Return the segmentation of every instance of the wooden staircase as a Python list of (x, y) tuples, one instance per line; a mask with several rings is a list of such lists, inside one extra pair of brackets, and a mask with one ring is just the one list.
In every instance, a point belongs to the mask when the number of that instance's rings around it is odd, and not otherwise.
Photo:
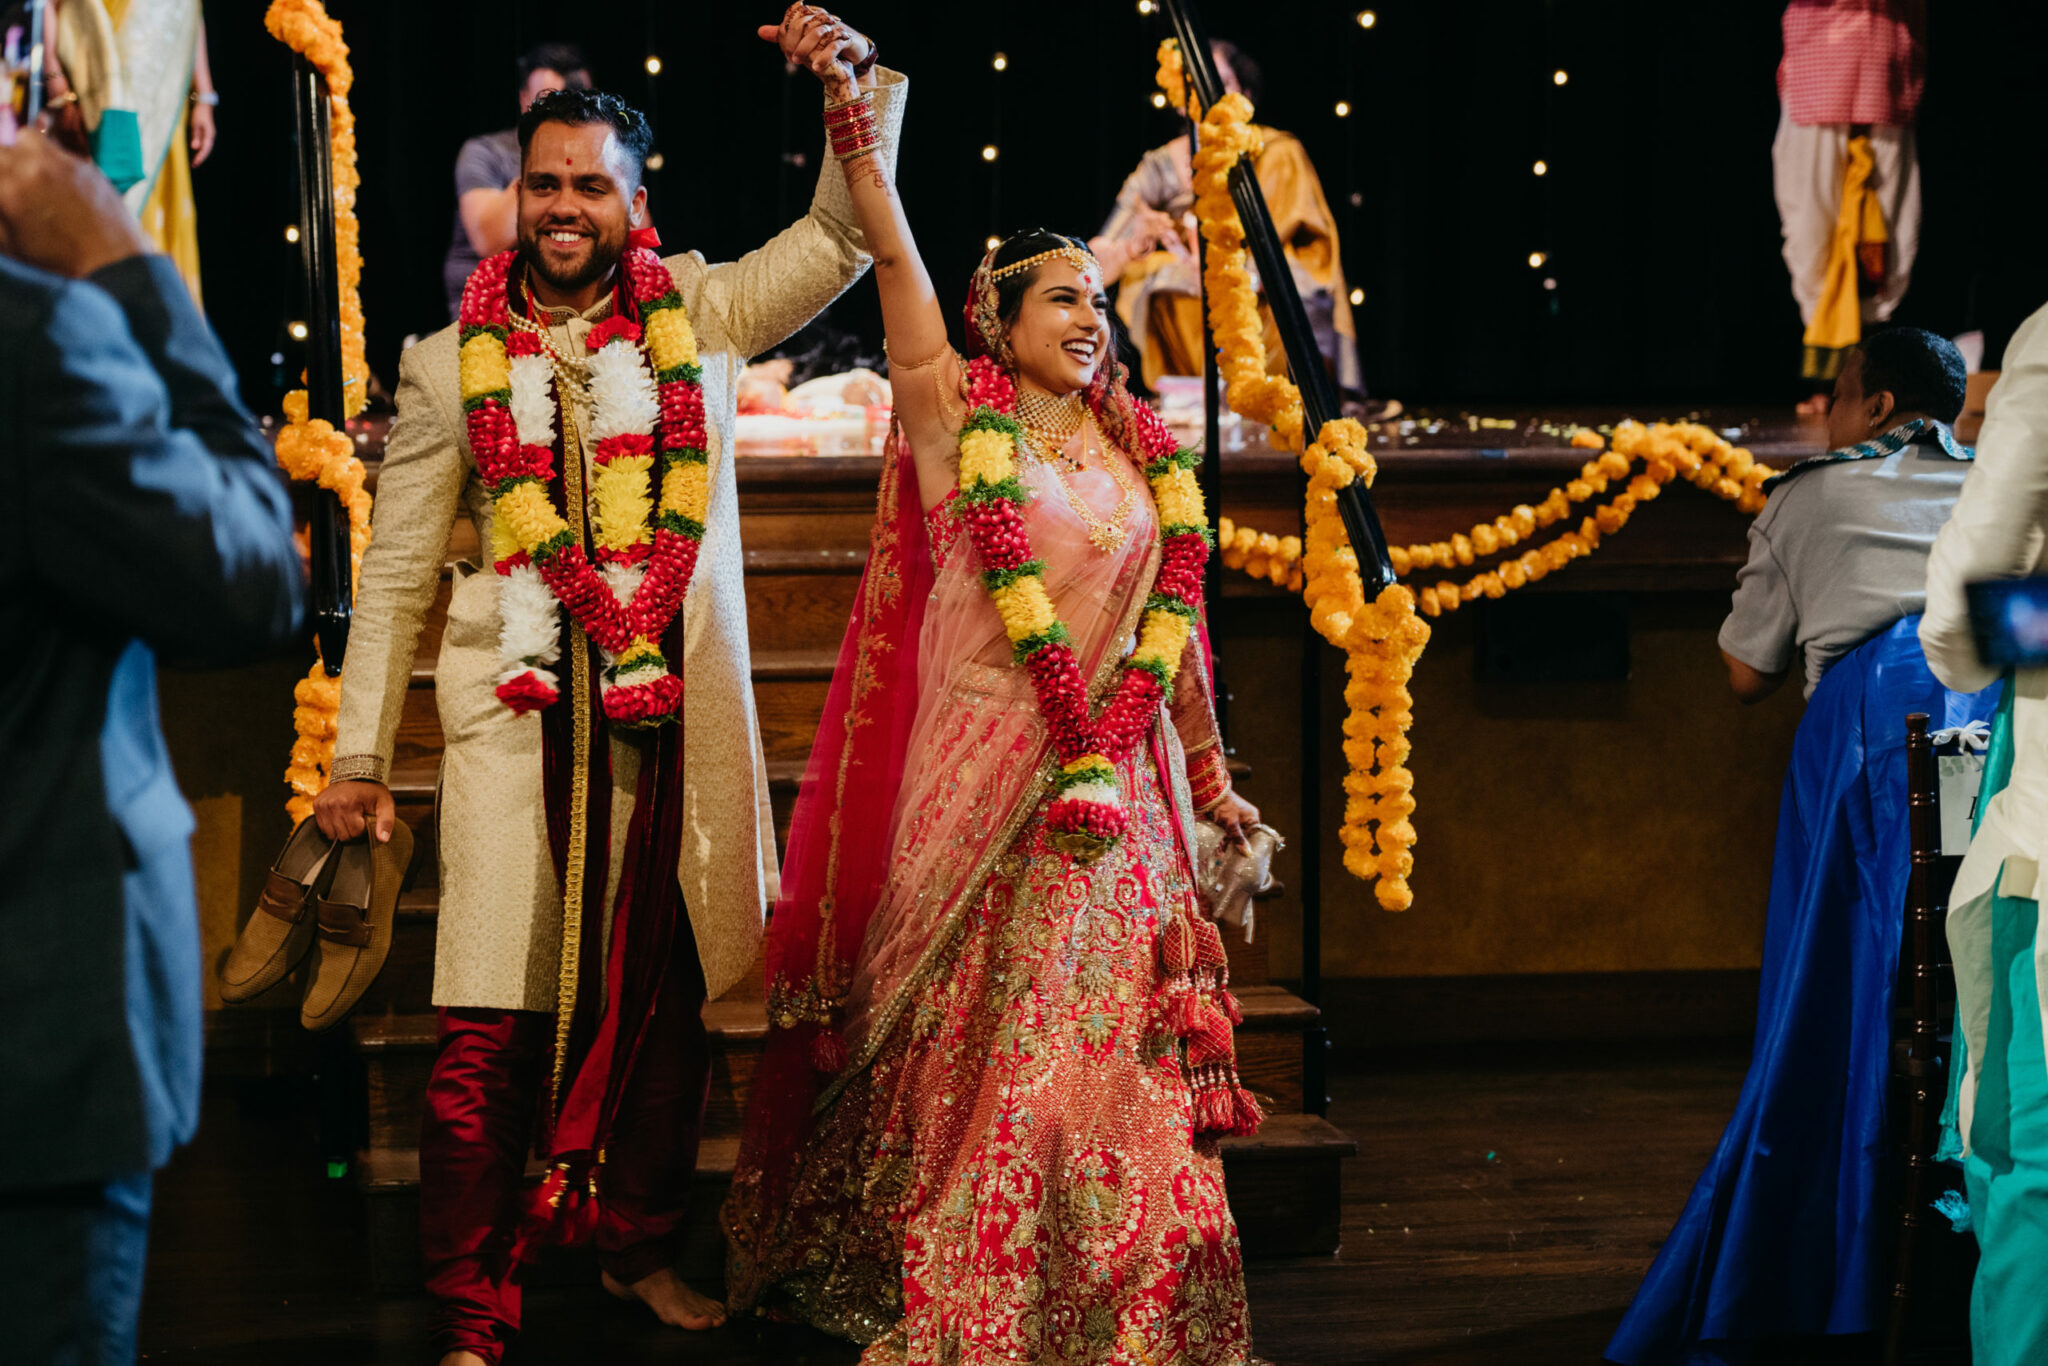
[[(437, 1044), (431, 993), (438, 896), (435, 804), (442, 743), (432, 676), (449, 592), (446, 577), (421, 640), (398, 734), (390, 783), (400, 812), (417, 836), (417, 881), (400, 902), (390, 960), (347, 1024), (360, 1067), (362, 1147), (355, 1166), (369, 1227), (373, 1282), (381, 1289), (406, 1290), (421, 1283), (417, 1247), (418, 1138), (424, 1089)], [(1338, 1241), (1341, 1160), (1357, 1151), (1352, 1140), (1319, 1116), (1303, 1113), (1303, 1033), (1319, 1019), (1316, 1008), (1268, 981), (1264, 941), (1230, 943), (1233, 982), (1246, 1016), (1237, 1038), (1242, 1076), (1270, 1115), (1258, 1137), (1224, 1142), (1227, 1184), (1247, 1255), (1297, 1255), (1334, 1252)], [(746, 578), (755, 694), (779, 832), (783, 833), (826, 696), (841, 634), (850, 613), (862, 562), (860, 550), (768, 548), (749, 551)], [(715, 1216), (733, 1169), (748, 1085), (768, 1030), (759, 969), (704, 1011), (713, 1051), (713, 1074), (684, 1263), (685, 1274), (715, 1283), (724, 1262)], [(557, 1258), (557, 1274), (585, 1274), (587, 1258)], [(473, 557), (474, 534), (463, 524), (453, 554)]]

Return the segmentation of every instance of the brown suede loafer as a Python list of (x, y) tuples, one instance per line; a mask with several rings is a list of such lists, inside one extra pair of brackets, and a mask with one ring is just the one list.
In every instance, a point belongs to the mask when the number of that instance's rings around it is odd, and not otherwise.
[(317, 1032), (333, 1026), (348, 1014), (382, 969), (391, 948), (396, 904), (409, 875), (414, 847), (413, 834), (404, 821), (395, 819), (389, 841), (380, 844), (369, 837), (340, 846), (336, 861), (338, 866), (328, 891), (317, 901), (318, 964), (302, 1005), (301, 1022), (306, 1029)]
[(218, 986), (222, 1001), (233, 1005), (249, 1001), (279, 982), (298, 965), (313, 945), (316, 918), (313, 904), (318, 888), (333, 876), (337, 860), (331, 857), (334, 847), (310, 816), (295, 828), (267, 876), (254, 911), (219, 971)]

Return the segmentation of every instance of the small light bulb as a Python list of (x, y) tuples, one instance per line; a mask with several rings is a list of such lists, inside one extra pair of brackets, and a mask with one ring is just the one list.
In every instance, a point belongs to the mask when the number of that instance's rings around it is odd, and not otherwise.
[(981, 151), (982, 159), (987, 162), (992, 162), (996, 160), (999, 154), (998, 149), (994, 144), (984, 145)]
[(1370, 9), (1359, 11), (1356, 17), (1358, 25), (1362, 28), (1369, 29), (1375, 26), (1377, 19), (1376, 13)]
[(1155, 108), (1164, 109), (1168, 104), (1167, 98), (1163, 92), (1154, 91), (1150, 97), (1151, 103)]
[(1546, 291), (1555, 291), (1558, 286), (1557, 280), (1553, 277), (1545, 277), (1542, 283), (1543, 287)]
[(1545, 253), (1539, 251), (1530, 253), (1528, 260), (1528, 264), (1532, 269), (1539, 268), (1543, 265), (1547, 258)]
[(292, 224), (287, 226), (284, 233), (285, 239), (288, 243), (297, 243), (300, 239), (300, 230), (296, 224)]
[(662, 60), (657, 56), (651, 55), (646, 58), (645, 69), (649, 75), (658, 75), (662, 69)]
[(289, 324), (288, 331), (295, 340), (304, 340), (308, 335), (308, 327), (304, 322), (294, 321)]
[(1338, 118), (1348, 117), (1351, 111), (1351, 106), (1348, 101), (1340, 100), (1335, 104), (1335, 113)]
[(997, 248), (1000, 244), (1001, 239), (995, 235), (991, 235), (986, 240), (985, 249), (991, 251)]
[(1553, 81), (1555, 85), (1562, 86), (1566, 84), (1569, 78), (1567, 72), (1562, 69), (1556, 69), (1553, 74)]
[(658, 172), (663, 169), (666, 160), (662, 152), (654, 151), (649, 154), (645, 161), (646, 170)]
[(992, 63), (993, 69), (1000, 72), (1007, 69), (1008, 62), (1006, 54), (1002, 52), (997, 52), (992, 59)]
[(1365, 299), (1365, 294), (1362, 288), (1355, 288), (1350, 291), (1349, 299), (1352, 306), (1359, 306), (1363, 304)]
[(1534, 174), (1539, 177), (1547, 174), (1549, 168), (1546, 161), (1539, 159), (1534, 164), (1532, 169)]
[(1149, 15), (1154, 12), (1155, 6), (1152, 0), (1138, 0), (1137, 7), (1137, 11), (1142, 15)]

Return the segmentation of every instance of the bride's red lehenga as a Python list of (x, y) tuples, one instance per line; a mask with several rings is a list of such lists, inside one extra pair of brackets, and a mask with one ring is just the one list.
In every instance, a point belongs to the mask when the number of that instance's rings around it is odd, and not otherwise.
[[(1055, 763), (1027, 672), (1016, 666), (966, 533), (947, 504), (922, 517), (908, 450), (887, 459), (868, 567), (801, 795), (767, 950), (772, 1035), (755, 1080), (739, 1167), (726, 1209), (732, 1307), (791, 1316), (870, 1345), (863, 1362), (1232, 1366), (1252, 1360), (1237, 1233), (1225, 1197), (1217, 1137), (1257, 1121), (1218, 1032), (1227, 1000), (1220, 939), (1197, 907), (1188, 851), (1193, 823), (1185, 757), (1217, 744), (1202, 631), (1194, 634), (1170, 701), (1120, 774), (1133, 827), (1100, 861), (1085, 866), (1047, 844), (1045, 820)], [(1133, 497), (1120, 547), (1097, 549), (1051, 468), (1023, 460), (1028, 535), (1099, 704), (1128, 644), (1160, 561), (1157, 519), (1143, 476), (1126, 466)], [(1187, 1063), (1189, 1010), (1167, 1005), (1191, 984), (1215, 1005), (1199, 1068)], [(1065, 481), (1104, 522), (1124, 495), (1108, 473), (1092, 468)]]

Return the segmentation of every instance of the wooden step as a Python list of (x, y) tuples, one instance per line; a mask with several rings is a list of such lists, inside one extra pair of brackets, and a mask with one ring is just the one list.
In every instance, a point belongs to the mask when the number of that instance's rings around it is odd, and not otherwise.
[[(368, 1145), (378, 1149), (410, 1146), (417, 1141), (426, 1084), (439, 1043), (436, 1014), (364, 1014), (359, 1011), (350, 1021), (352, 1036), (364, 1068)], [(757, 1000), (709, 1002), (703, 1011), (711, 1046), (711, 1084), (703, 1131), (707, 1138), (737, 1135), (758, 1055), (767, 1030), (764, 1004)]]
[[(425, 1087), (438, 1044), (437, 1018), (430, 1010), (414, 1013), (366, 1013), (359, 1009), (348, 1024), (364, 1066), (368, 1145), (378, 1149), (405, 1147), (414, 1142), (419, 1129)], [(1236, 992), (1245, 1017), (1236, 1034), (1241, 1078), (1270, 1113), (1298, 1111), (1302, 1103), (1302, 1033), (1320, 1019), (1318, 1009), (1276, 985), (1255, 983)], [(712, 1075), (703, 1131), (708, 1138), (738, 1134), (759, 1053), (768, 1033), (765, 1003), (758, 999), (707, 1002), (702, 1015), (711, 1041)]]
[[(1257, 1136), (1222, 1140), (1226, 1187), (1245, 1255), (1255, 1257), (1328, 1255), (1339, 1249), (1341, 1161), (1356, 1154), (1356, 1141), (1318, 1115), (1270, 1115)], [(359, 1155), (356, 1176), (365, 1204), (373, 1287), (384, 1293), (416, 1291), (422, 1279), (418, 1251), (419, 1162), (416, 1147), (371, 1149)], [(685, 1278), (704, 1286), (719, 1283), (723, 1275), (724, 1249), (716, 1214), (727, 1193), (738, 1154), (737, 1137), (706, 1138), (701, 1144), (679, 1269)], [(559, 1284), (596, 1279), (595, 1258), (585, 1249), (549, 1254), (528, 1277), (529, 1284)], [(545, 1170), (544, 1163), (529, 1161), (527, 1179), (536, 1182)]]

